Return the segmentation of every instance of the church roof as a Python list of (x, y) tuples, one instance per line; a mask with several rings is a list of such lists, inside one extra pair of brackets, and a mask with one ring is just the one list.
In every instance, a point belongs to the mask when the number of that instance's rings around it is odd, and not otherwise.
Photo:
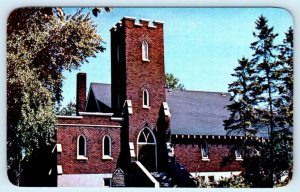
[(226, 135), (226, 131), (224, 130), (223, 121), (229, 117), (229, 113), (226, 108), (226, 105), (230, 104), (230, 94), (228, 93), (211, 92), (197, 91), (188, 91), (175, 90), (171, 91), (166, 91), (166, 99), (170, 109), (171, 117), (171, 134), (196, 135)]
[(97, 83), (91, 83), (91, 88), (93, 91), (95, 98), (98, 102), (102, 102), (104, 104), (109, 107), (111, 107), (111, 84)]
[[(172, 91), (166, 91), (166, 100), (169, 106), (171, 114), (171, 134), (196, 135), (226, 135), (226, 131), (224, 130), (223, 121), (224, 120), (229, 117), (229, 113), (225, 107), (230, 103), (230, 93), (211, 92), (197, 91), (175, 90)], [(111, 107), (111, 84), (96, 83), (92, 83), (91, 86), (96, 99), (101, 102), (110, 107)]]

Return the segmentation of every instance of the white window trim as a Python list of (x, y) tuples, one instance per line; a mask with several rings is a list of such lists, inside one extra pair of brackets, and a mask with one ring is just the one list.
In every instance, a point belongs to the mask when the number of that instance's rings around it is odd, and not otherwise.
[(145, 39), (142, 43), (142, 61), (146, 61), (149, 62), (150, 61), (149, 58), (149, 46), (147, 41)]
[[(80, 134), (77, 138), (77, 160), (88, 160), (87, 153), (87, 145), (86, 138), (85, 136), (81, 134), (81, 136)], [(84, 155), (79, 155), (79, 141), (80, 137), (83, 137), (84, 141)]]
[[(141, 146), (146, 145), (154, 145), (155, 147), (155, 165), (157, 170), (157, 143), (155, 135), (152, 130), (148, 127), (147, 126), (143, 128), (139, 133), (137, 137), (137, 159), (139, 159), (139, 150)], [(148, 142), (148, 139), (150, 135), (153, 137), (153, 142)], [(145, 142), (139, 142), (139, 140), (141, 136), (143, 136), (145, 140)], [(148, 129), (149, 133), (148, 135), (145, 135), (144, 132), (145, 129)]]
[[(201, 142), (201, 153), (202, 161), (210, 161), (208, 153), (209, 153), (208, 146), (207, 142), (205, 141), (204, 140), (202, 144)], [(207, 156), (204, 156), (203, 144), (205, 144), (205, 146), (207, 149)]]
[[(143, 96), (142, 100), (143, 108), (148, 109), (150, 109), (150, 98), (148, 97), (150, 97), (149, 93), (147, 89), (143, 89), (143, 93), (142, 91)], [(144, 99), (145, 96), (145, 92), (147, 96), (147, 99), (146, 103), (147, 101), (146, 106), (144, 102), (145, 98)]]
[[(109, 135), (105, 135), (102, 140), (102, 159), (105, 160), (113, 160), (112, 155), (112, 146), (111, 137)], [(105, 147), (105, 141), (104, 143), (106, 136), (109, 140), (109, 155), (104, 154), (105, 150), (104, 151)]]

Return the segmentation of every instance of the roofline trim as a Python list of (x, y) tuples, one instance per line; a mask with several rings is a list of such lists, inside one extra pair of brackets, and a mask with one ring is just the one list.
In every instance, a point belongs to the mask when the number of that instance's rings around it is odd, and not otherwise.
[(198, 139), (196, 138), (203, 139), (232, 139), (236, 140), (241, 139), (239, 140), (246, 139), (255, 140), (259, 142), (269, 141), (268, 140), (270, 139), (266, 139), (262, 137), (254, 137), (236, 136), (218, 135), (203, 135), (185, 134), (171, 134), (171, 138), (172, 137), (175, 139), (182, 139), (186, 138), (191, 139), (189, 138)]
[(100, 116), (106, 116), (110, 117), (113, 116), (113, 113), (109, 113), (95, 112), (79, 112), (79, 115), (85, 116), (89, 115)]
[(94, 125), (90, 124), (57, 124), (57, 126), (64, 126), (62, 127), (66, 126), (70, 126), (81, 127), (92, 127), (90, 128), (94, 127), (109, 128), (120, 128), (123, 126), (117, 125), (106, 125), (98, 124)]
[(56, 118), (60, 118), (71, 119), (81, 119), (84, 117), (82, 116), (74, 116), (60, 115), (56, 115)]

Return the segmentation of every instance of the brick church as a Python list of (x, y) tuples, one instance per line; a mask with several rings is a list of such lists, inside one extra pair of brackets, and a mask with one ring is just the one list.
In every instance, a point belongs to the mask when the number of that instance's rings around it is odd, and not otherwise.
[(55, 149), (57, 156), (57, 185), (61, 186), (132, 187), (194, 187), (198, 185), (195, 178), (197, 177), (209, 183), (242, 171), (241, 163), (243, 160), (239, 146), (244, 140), (244, 136), (228, 136), (223, 126), (223, 120), (229, 117), (226, 107), (230, 102), (230, 95), (225, 93), (179, 90), (167, 90), (165, 84), (163, 23), (155, 20), (151, 25), (148, 20), (142, 19), (138, 22), (135, 18), (125, 17), (111, 29), (111, 84), (91, 83), (88, 88), (86, 84), (87, 75), (83, 73), (77, 74), (77, 102), (76, 115), (70, 116), (57, 116), (56, 136), (57, 142)]

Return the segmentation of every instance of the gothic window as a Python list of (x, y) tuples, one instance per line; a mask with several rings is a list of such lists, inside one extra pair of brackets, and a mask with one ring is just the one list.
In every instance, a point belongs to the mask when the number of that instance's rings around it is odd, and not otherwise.
[(77, 159), (83, 160), (87, 160), (86, 145), (86, 139), (84, 135), (79, 135), (77, 139)]
[(102, 148), (103, 154), (102, 158), (105, 159), (111, 159), (111, 138), (107, 135), (103, 137), (102, 144)]
[(151, 129), (147, 127), (145, 127), (139, 132), (137, 140), (137, 159), (150, 171), (156, 171), (157, 169), (157, 149), (155, 136)]
[(203, 141), (202, 145), (201, 143), (201, 148), (202, 160), (204, 160), (208, 159), (208, 145), (206, 141)]
[(142, 60), (145, 61), (149, 61), (148, 48), (148, 44), (146, 40), (145, 39), (142, 43)]
[(149, 93), (145, 88), (143, 91), (143, 108), (149, 108)]
[(145, 127), (139, 134), (138, 139), (138, 144), (156, 144), (155, 138), (153, 133), (152, 132), (149, 128)]

